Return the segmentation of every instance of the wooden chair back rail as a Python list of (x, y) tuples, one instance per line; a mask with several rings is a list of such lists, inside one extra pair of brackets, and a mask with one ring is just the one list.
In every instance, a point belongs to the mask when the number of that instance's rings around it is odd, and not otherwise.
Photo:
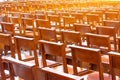
[(63, 43), (67, 43), (65, 44), (69, 43), (72, 44), (81, 45), (81, 37), (79, 32), (70, 31), (72, 32), (68, 31), (63, 31), (61, 32), (62, 34), (62, 39)]
[(38, 30), (40, 37), (40, 39), (49, 41), (53, 41), (57, 42), (56, 31), (52, 29), (44, 28), (39, 27), (38, 29), (39, 31)]
[[(38, 62), (38, 58), (36, 50), (36, 44), (34, 39), (33, 38), (29, 38), (18, 36), (13, 37), (15, 38), (15, 46), (17, 50), (18, 55), (18, 59), (21, 60), (22, 60), (21, 51), (21, 49), (30, 50), (28, 51), (33, 50), (34, 54), (34, 58), (36, 66), (39, 66)], [(23, 45), (23, 43), (24, 43), (24, 44)], [(28, 58), (28, 60), (29, 60), (29, 59)]]
[(77, 67), (77, 63), (78, 65), (77, 60), (78, 60), (90, 63), (97, 65), (99, 69), (99, 79), (102, 80), (103, 80), (103, 74), (101, 60), (101, 53), (100, 49), (95, 49), (83, 47), (77, 46), (70, 46), (72, 53), (72, 60), (74, 61), (72, 61), (74, 73), (76, 75), (78, 75), (79, 71), (78, 73)]
[[(65, 47), (63, 43), (60, 43), (50, 42), (48, 41), (40, 40), (39, 43), (42, 55), (43, 65), (45, 68), (47, 66), (46, 62), (46, 58), (45, 54), (51, 54), (55, 56), (59, 56), (62, 57), (63, 64), (63, 68), (65, 73), (68, 73), (67, 64), (65, 54), (66, 56)], [(57, 52), (56, 53), (56, 51), (57, 51)]]
[(92, 47), (94, 45), (100, 47), (100, 46), (105, 47), (107, 47), (109, 52), (111, 50), (110, 41), (110, 37), (107, 35), (101, 35), (89, 33), (86, 33), (87, 41), (87, 45), (88, 47)]
[(97, 34), (106, 35), (110, 35), (108, 36), (113, 37), (114, 47), (115, 50), (117, 50), (117, 48), (116, 35), (117, 33), (115, 27), (102, 26), (97, 26), (96, 28)]

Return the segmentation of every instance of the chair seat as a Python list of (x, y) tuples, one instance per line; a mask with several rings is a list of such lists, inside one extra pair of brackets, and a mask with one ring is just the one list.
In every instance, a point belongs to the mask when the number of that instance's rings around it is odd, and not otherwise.
[[(92, 73), (91, 73), (88, 75), (87, 80), (100, 80), (99, 76), (99, 72), (94, 72)], [(103, 76), (104, 76), (104, 80), (112, 80), (110, 75), (106, 73), (104, 73)]]

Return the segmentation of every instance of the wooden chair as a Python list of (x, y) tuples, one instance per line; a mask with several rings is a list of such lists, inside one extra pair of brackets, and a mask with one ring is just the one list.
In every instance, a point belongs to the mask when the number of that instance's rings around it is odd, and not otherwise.
[(74, 24), (75, 30), (75, 31), (80, 32), (80, 33), (82, 40), (82, 45), (87, 45), (83, 43), (85, 42), (86, 44), (86, 38), (85, 33), (92, 33), (91, 26), (88, 24), (82, 24), (76, 23)]
[(94, 48), (101, 49), (102, 57), (101, 55), (103, 66), (104, 66), (103, 70), (104, 68), (104, 71), (109, 72), (109, 57), (107, 53), (107, 52), (111, 51), (110, 38), (110, 36), (108, 35), (102, 35), (98, 34), (86, 33), (87, 42), (87, 46), (91, 48)]
[(101, 24), (103, 20), (103, 16), (104, 12), (103, 10), (96, 10), (94, 11), (89, 12), (92, 14), (96, 14), (99, 15), (100, 21)]
[(38, 28), (40, 39), (41, 40), (53, 41), (57, 42), (57, 37), (55, 29), (43, 28), (40, 27)]
[(18, 34), (22, 34), (22, 28), (20, 22), (21, 24), (21, 21), (19, 17), (10, 17), (10, 22), (14, 24), (14, 27), (16, 31), (17, 29), (20, 33)]
[(112, 44), (113, 42), (115, 52), (117, 49), (116, 35), (117, 34), (116, 31), (115, 27), (101, 26), (97, 26), (96, 29), (97, 34), (105, 35), (109, 35), (111, 37), (110, 40)]
[(110, 67), (111, 75), (112, 79), (110, 80), (119, 80), (120, 78), (117, 76), (120, 76), (118, 72), (117, 74), (117, 70), (119, 72), (120, 67), (119, 69), (120, 62), (119, 64), (120, 58), (120, 57), (119, 53), (115, 52), (111, 52), (113, 51), (107, 53), (110, 55)]
[(52, 27), (54, 27), (56, 29), (60, 29), (61, 27), (60, 16), (56, 15), (50, 15), (49, 14), (48, 19)]
[(34, 64), (31, 64), (27, 62), (25, 62), (11, 58), (12, 57), (4, 57), (4, 61), (8, 63), (9, 64), (8, 68), (9, 66), (10, 76), (10, 80), (16, 80), (15, 76), (16, 77), (17, 77), (21, 80), (21, 79), (28, 80), (35, 80), (34, 70), (35, 66)]
[[(38, 42), (39, 44), (42, 56), (43, 67), (47, 67), (47, 66), (51, 68), (55, 68), (54, 69), (56, 68), (57, 70), (57, 66), (59, 71), (60, 69), (61, 71), (60, 67), (58, 66), (63, 66), (61, 67), (62, 69), (62, 73), (64, 71), (66, 73), (68, 73), (67, 65), (66, 58), (65, 54), (66, 56), (65, 47), (63, 43), (60, 43), (50, 42), (48, 41), (41, 40)], [(62, 58), (62, 62), (60, 63), (54, 63), (56, 62), (52, 63), (54, 64), (48, 65), (46, 59), (47, 61), (46, 56), (46, 54), (50, 54), (53, 55), (57, 57), (61, 57)], [(64, 65), (61, 65), (62, 64)]]
[(32, 37), (36, 38), (37, 34), (36, 29), (34, 25), (34, 20), (31, 18), (22, 18), (22, 20), (23, 26), (22, 24), (23, 28), (23, 35), (22, 36)]
[(96, 27), (94, 26), (100, 25), (100, 20), (99, 15), (95, 14), (88, 14), (86, 15), (87, 19), (87, 23), (91, 25), (91, 27), (92, 25), (91, 30), (95, 31), (93, 30), (96, 30)]
[(75, 23), (75, 18), (74, 17), (70, 17), (64, 16), (63, 18), (63, 22), (64, 30), (74, 30), (73, 24)]
[[(87, 80), (110, 80), (110, 78), (108, 74), (103, 74), (101, 58), (101, 50), (99, 49), (88, 48), (84, 47), (76, 46), (70, 46), (70, 47), (72, 51), (72, 55), (73, 67), (74, 75), (80, 75), (78, 76), (83, 75), (88, 75)], [(84, 70), (80, 72), (78, 71), (78, 67), (77, 69), (79, 63), (78, 62), (80, 61), (85, 62), (97, 65), (98, 69), (98, 72), (95, 71), (95, 73), (93, 70), (91, 74), (91, 70), (89, 69)]]
[[(36, 43), (34, 38), (30, 38), (18, 36), (13, 37), (15, 38), (15, 47), (17, 51), (16, 60), (18, 57), (19, 60), (26, 61), (35, 60), (35, 65), (38, 66), (39, 66), (38, 62), (38, 58), (36, 50)], [(29, 53), (30, 50), (30, 55)], [(25, 53), (26, 51), (26, 55)]]
[(84, 22), (84, 18), (83, 13), (71, 13), (71, 16), (74, 17), (75, 17), (76, 21), (76, 23), (80, 23), (83, 24)]

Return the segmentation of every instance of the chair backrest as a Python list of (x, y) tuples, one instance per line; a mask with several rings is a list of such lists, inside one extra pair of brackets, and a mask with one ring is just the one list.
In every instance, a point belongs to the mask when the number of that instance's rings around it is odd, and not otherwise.
[(34, 12), (36, 13), (34, 14), (45, 14), (45, 11), (39, 10)]
[(35, 75), (34, 77), (34, 71), (35, 65), (33, 64), (29, 64), (31, 63), (21, 61), (8, 57), (4, 57), (4, 59), (8, 64), (9, 62), (10, 79), (13, 80), (15, 80), (15, 78), (13, 77), (17, 76), (25, 80), (36, 80), (34, 79)]
[(5, 50), (6, 50), (5, 47), (6, 46), (10, 46), (11, 56), (14, 57), (15, 57), (14, 50), (12, 42), (12, 36), (10, 34), (6, 34), (0, 33), (0, 49)]
[(36, 19), (36, 27), (40, 27), (51, 28), (49, 20), (41, 19)]
[(120, 22), (120, 21), (107, 20), (104, 20), (103, 22), (103, 26), (115, 27), (117, 31), (118, 28), (119, 30)]
[(34, 16), (30, 13), (21, 13), (21, 17), (28, 18), (34, 18)]
[(35, 31), (34, 20), (31, 18), (22, 18), (21, 21), (23, 29), (23, 34), (26, 35), (27, 31), (33, 31), (33, 35), (35, 36), (36, 35)]
[[(110, 68), (112, 79), (113, 80), (120, 80), (118, 79), (117, 79), (119, 75), (119, 73), (116, 73), (118, 69), (119, 71), (120, 69), (119, 65), (120, 67), (120, 54), (117, 52), (111, 52), (113, 51), (107, 53), (110, 55), (109, 62), (110, 60)], [(117, 76), (117, 77), (116, 78), (116, 76)]]
[(110, 39), (109, 35), (102, 35), (98, 34), (86, 33), (87, 41), (87, 46), (90, 47), (94, 47), (99, 48), (104, 47), (104, 49), (106, 49), (108, 51), (112, 50), (111, 49), (110, 43)]
[(49, 15), (48, 18), (51, 25), (55, 26), (55, 28), (59, 28), (61, 26), (60, 17), (59, 15)]
[(115, 27), (116, 29), (117, 35), (120, 35), (120, 29), (119, 31), (120, 21), (107, 20), (104, 20), (103, 22), (103, 26)]
[(53, 41), (57, 42), (56, 32), (55, 29), (51, 29), (39, 27), (38, 29), (39, 35), (41, 40)]
[(74, 24), (75, 30), (76, 31), (77, 31), (81, 33), (82, 34), (89, 33), (93, 32), (91, 30), (91, 28), (89, 24), (82, 24), (76, 23)]
[(70, 44), (82, 45), (81, 44), (81, 37), (79, 32), (71, 31), (61, 31), (62, 37), (62, 39), (63, 43)]
[(7, 22), (6, 17), (8, 16), (2, 15), (0, 17), (0, 22)]
[(6, 22), (2, 22), (0, 23), (1, 25), (3, 34), (4, 33), (6, 33), (14, 35), (15, 33), (14, 28), (14, 24), (12, 23)]
[(10, 13), (11, 17), (19, 17), (20, 19), (21, 15), (20, 12), (10, 12), (9, 15)]
[(112, 12), (108, 11), (104, 13), (105, 15), (105, 20), (119, 20), (118, 17), (119, 13), (117, 12)]
[[(38, 58), (36, 50), (36, 43), (34, 38), (30, 38), (18, 36), (13, 37), (15, 38), (15, 46), (17, 51), (18, 57), (19, 60), (23, 60), (24, 61), (22, 58), (22, 54), (21, 49), (24, 50), (29, 50), (29, 51), (33, 50), (34, 54), (34, 56), (33, 54), (36, 66), (39, 66), (38, 62)], [(25, 59), (26, 60), (31, 60), (29, 58), (27, 59)]]
[(99, 25), (100, 25), (100, 19), (99, 15), (95, 14), (89, 14), (85, 15), (87, 16), (87, 23), (93, 26), (90, 28), (93, 29), (93, 30), (97, 28), (94, 26)]
[(99, 79), (102, 80), (103, 80), (103, 74), (101, 60), (101, 50), (99, 49), (88, 48), (79, 46), (70, 46), (72, 54), (72, 58), (73, 70), (74, 74), (77, 75), (79, 74), (79, 71), (77, 69), (78, 63), (76, 62), (81, 61), (93, 64), (97, 65), (99, 69)]
[(10, 22), (14, 24), (15, 29), (19, 29), (21, 35), (22, 33), (21, 21), (19, 17), (10, 17)]
[(75, 17), (63, 16), (63, 24), (65, 31), (66, 29), (70, 30), (74, 30), (73, 24), (76, 22), (75, 19)]
[(82, 23), (80, 24), (84, 23), (84, 17), (83, 13), (71, 13), (71, 16), (74, 17), (75, 17), (77, 23)]
[(41, 40), (40, 39), (39, 44), (41, 51), (43, 63), (43, 66), (46, 67), (47, 66), (46, 59), (46, 54), (51, 54), (52, 55), (61, 57), (63, 62), (63, 68), (64, 70), (63, 71), (67, 73), (68, 71), (67, 67), (66, 56), (65, 47), (63, 43), (50, 42), (48, 41)]
[(113, 38), (114, 46), (115, 51), (117, 49), (116, 36), (117, 33), (115, 27), (102, 26), (97, 26), (96, 28), (97, 34), (106, 35), (108, 35)]

